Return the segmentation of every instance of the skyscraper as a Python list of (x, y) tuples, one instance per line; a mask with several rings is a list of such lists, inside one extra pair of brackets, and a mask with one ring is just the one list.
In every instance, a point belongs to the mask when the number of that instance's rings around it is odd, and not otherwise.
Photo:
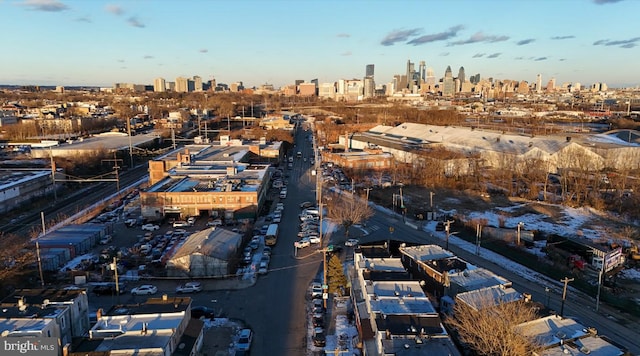
[(198, 76), (193, 76), (194, 86), (194, 91), (202, 91), (203, 89), (203, 85), (202, 78)]
[(154, 91), (157, 92), (165, 92), (167, 88), (166, 87), (166, 82), (164, 78), (156, 78), (154, 81)]
[(455, 92), (455, 85), (452, 73), (451, 67), (449, 66), (448, 66), (445, 72), (444, 79), (443, 77), (443, 82), (442, 95), (445, 96), (453, 96)]
[(465, 72), (464, 67), (461, 66), (458, 73), (458, 80), (459, 80), (461, 84), (465, 82), (466, 78), (465, 77)]
[(426, 65), (425, 61), (420, 61), (419, 64), (419, 73), (420, 85), (426, 81)]
[(414, 63), (412, 63), (409, 59), (407, 62), (406, 76), (407, 80), (407, 87), (411, 93), (413, 91), (414, 79), (414, 74), (415, 70)]
[(175, 91), (178, 92), (188, 92), (188, 79), (183, 77), (177, 77), (175, 81)]
[(366, 70), (365, 77), (373, 77), (374, 75), (374, 64), (369, 64), (367, 65), (366, 66)]
[(537, 75), (536, 86), (536, 91), (537, 93), (541, 93), (542, 89), (542, 78), (541, 74), (539, 74)]
[(370, 64), (366, 66), (365, 77), (363, 82), (364, 86), (364, 90), (363, 94), (364, 98), (370, 98), (375, 96), (375, 92), (374, 69), (374, 64)]

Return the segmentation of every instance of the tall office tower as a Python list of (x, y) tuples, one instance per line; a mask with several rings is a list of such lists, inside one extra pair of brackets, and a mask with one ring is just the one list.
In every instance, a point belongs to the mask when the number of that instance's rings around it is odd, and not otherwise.
[(198, 76), (193, 76), (194, 87), (194, 91), (202, 91), (203, 89), (203, 85), (202, 78)]
[(581, 89), (581, 83), (579, 82), (575, 82), (572, 86), (572, 91), (580, 91)]
[(374, 77), (374, 64), (370, 64), (366, 65), (366, 70), (365, 77)]
[(217, 83), (215, 79), (215, 78), (212, 77), (209, 81), (209, 90), (215, 91), (216, 85), (217, 87)]
[(455, 91), (455, 85), (452, 73), (451, 67), (449, 66), (448, 66), (445, 72), (444, 78), (443, 81), (442, 96), (453, 96)]
[(407, 87), (411, 93), (413, 91), (414, 73), (415, 72), (414, 65), (409, 59), (407, 62), (406, 76), (407, 80)]
[(305, 82), (303, 81), (305, 80), (295, 80), (294, 85), (297, 86)]
[(548, 82), (546, 87), (546, 91), (550, 92), (555, 90), (555, 78), (551, 78)]
[(310, 83), (313, 83), (317, 89), (319, 86), (319, 81), (316, 77), (315, 79), (310, 80)]
[(464, 67), (461, 66), (458, 73), (458, 78), (461, 84), (465, 82), (465, 72)]
[(436, 83), (436, 79), (433, 68), (430, 67), (427, 69), (425, 82), (427, 86), (427, 90), (429, 91), (433, 91), (435, 87)]
[(537, 75), (536, 84), (536, 91), (537, 93), (541, 93), (542, 89), (542, 78), (541, 74), (539, 74)]
[(154, 92), (165, 92), (166, 90), (166, 82), (164, 78), (156, 78), (154, 81)]
[(420, 84), (424, 83), (426, 80), (426, 62), (424, 61), (420, 61), (419, 64), (419, 74)]
[(188, 79), (183, 77), (177, 77), (175, 81), (175, 92), (188, 92)]
[(363, 84), (364, 88), (363, 97), (366, 98), (371, 98), (375, 96), (375, 83), (373, 77), (374, 76), (366, 76), (364, 79)]

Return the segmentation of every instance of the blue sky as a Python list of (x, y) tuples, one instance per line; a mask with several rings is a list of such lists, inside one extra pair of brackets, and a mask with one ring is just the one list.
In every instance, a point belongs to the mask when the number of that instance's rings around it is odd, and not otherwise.
[(455, 76), (463, 65), (467, 76), (478, 73), (487, 78), (534, 81), (539, 72), (545, 84), (553, 76), (557, 82), (579, 82), (585, 85), (604, 81), (611, 87), (640, 85), (640, 71), (635, 63), (640, 56), (639, 0), (432, 0), (393, 1), (389, 0), (350, 1), (317, 0), (138, 0), (116, 1), (84, 0), (0, 0), (0, 27), (3, 49), (0, 59), (0, 84), (81, 85), (111, 86), (118, 81), (150, 85), (157, 76), (172, 81), (178, 76), (212, 78), (225, 83), (241, 81), (248, 87), (268, 83), (283, 87), (297, 79), (331, 82), (341, 79), (363, 78), (366, 64), (375, 64), (375, 83), (389, 83), (394, 74), (405, 74), (407, 59), (417, 64), (423, 59), (439, 79), (449, 64)]

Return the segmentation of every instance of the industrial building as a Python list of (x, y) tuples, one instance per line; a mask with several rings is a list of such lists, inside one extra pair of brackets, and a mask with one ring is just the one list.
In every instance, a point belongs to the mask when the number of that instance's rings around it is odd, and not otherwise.
[(392, 154), (396, 160), (404, 163), (419, 164), (427, 158), (429, 150), (436, 148), (442, 148), (452, 153), (456, 153), (461, 156), (448, 159), (449, 163), (445, 168), (445, 175), (471, 174), (474, 166), (473, 158), (485, 167), (514, 170), (524, 169), (526, 161), (537, 160), (547, 162), (551, 174), (563, 169), (582, 169), (587, 163), (590, 170), (599, 171), (605, 168), (620, 169), (634, 169), (640, 166), (640, 145), (638, 132), (631, 130), (616, 130), (598, 134), (578, 134), (535, 136), (490, 130), (482, 130), (471, 127), (438, 126), (412, 123), (403, 123), (397, 126), (378, 125), (367, 131), (339, 137), (339, 142), (347, 150), (355, 149), (360, 150), (375, 147)]
[[(54, 189), (52, 174), (51, 170), (12, 170), (0, 171), (0, 213), (5, 213), (18, 207), (22, 204), (28, 202), (32, 199), (38, 198), (53, 193)], [(57, 180), (62, 177), (56, 177)]]
[(167, 274), (170, 277), (197, 278), (206, 277), (217, 277), (222, 278), (229, 275), (229, 269), (231, 265), (231, 259), (237, 254), (242, 242), (242, 236), (238, 233), (225, 229), (212, 227), (195, 233), (189, 236), (166, 264)]
[[(188, 216), (221, 216), (228, 220), (254, 219), (265, 202), (271, 178), (270, 161), (280, 162), (283, 154), (281, 145), (272, 143), (267, 145), (265, 141), (245, 143), (239, 140), (230, 140), (226, 138), (217, 144), (197, 145), (188, 145), (149, 162), (149, 187), (140, 192), (141, 210), (143, 217), (151, 222), (168, 217), (182, 218)], [(262, 157), (263, 148), (269, 156), (260, 163), (249, 163), (256, 157)]]

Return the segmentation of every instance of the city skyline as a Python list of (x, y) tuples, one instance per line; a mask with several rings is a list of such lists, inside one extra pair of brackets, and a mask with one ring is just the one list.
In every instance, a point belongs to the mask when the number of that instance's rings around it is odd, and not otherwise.
[(201, 76), (204, 82), (214, 77), (218, 83), (243, 82), (246, 88), (268, 83), (280, 88), (299, 79), (332, 82), (342, 79), (363, 78), (367, 64), (375, 64), (375, 83), (389, 83), (395, 74), (404, 74), (407, 60), (417, 63), (424, 61), (437, 78), (442, 78), (448, 65), (456, 72), (464, 66), (467, 78), (480, 72), (482, 78), (508, 79), (535, 83), (539, 73), (544, 84), (553, 77), (557, 83), (580, 82), (583, 86), (602, 81), (610, 87), (628, 87), (640, 84), (631, 60), (640, 54), (640, 35), (633, 25), (640, 2), (619, 0), (520, 1), (516, 3), (504, 0), (466, 1), (303, 1), (144, 1), (0, 0), (0, 29), (9, 34), (3, 43), (10, 49), (0, 59), (0, 84), (29, 85), (66, 85), (109, 86), (121, 82), (152, 85), (158, 76), (172, 82), (179, 77)]

